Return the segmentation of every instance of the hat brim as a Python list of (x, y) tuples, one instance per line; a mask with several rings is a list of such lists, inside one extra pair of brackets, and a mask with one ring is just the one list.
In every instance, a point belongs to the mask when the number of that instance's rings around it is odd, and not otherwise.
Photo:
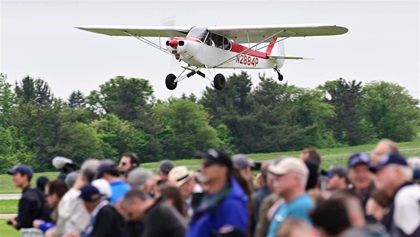
[(193, 177), (194, 172), (193, 171), (189, 171), (186, 177), (181, 180), (176, 182), (178, 187), (182, 186), (184, 184)]
[(12, 169), (9, 169), (7, 172), (8, 175), (12, 175), (16, 174), (16, 171)]
[(274, 167), (269, 166), (268, 169), (267, 169), (270, 174), (277, 176), (285, 175), (285, 174), (289, 173), (288, 171), (279, 169), (275, 169)]

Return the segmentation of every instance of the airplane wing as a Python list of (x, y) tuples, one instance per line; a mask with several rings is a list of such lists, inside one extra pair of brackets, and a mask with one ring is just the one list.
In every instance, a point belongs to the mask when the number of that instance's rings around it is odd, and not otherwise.
[(106, 35), (113, 36), (127, 36), (134, 35), (132, 36), (151, 37), (185, 37), (188, 33), (191, 27), (179, 27), (157, 26), (79, 26), (75, 28), (83, 30)]
[(222, 35), (233, 40), (237, 43), (257, 43), (262, 42), (270, 36), (275, 37), (301, 37), (318, 36), (339, 35), (347, 33), (348, 29), (344, 27), (333, 25), (315, 25), (311, 26), (309, 25), (297, 26), (299, 25), (292, 26), (272, 25), (270, 26), (241, 26), (225, 27), (221, 26), (209, 27), (208, 30), (216, 34)]

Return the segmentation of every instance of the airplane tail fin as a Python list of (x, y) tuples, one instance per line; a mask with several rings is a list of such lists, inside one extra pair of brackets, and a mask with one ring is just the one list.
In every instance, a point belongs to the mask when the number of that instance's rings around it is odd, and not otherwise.
[(291, 56), (287, 56), (285, 55), (285, 51), (284, 40), (282, 40), (276, 43), (277, 39), (275, 36), (272, 41), (269, 44), (266, 51), (267, 55), (271, 58), (275, 58), (276, 60), (276, 64), (277, 68), (281, 68), (284, 64), (284, 61), (287, 60), (291, 60), (310, 59), (308, 58), (299, 57)]

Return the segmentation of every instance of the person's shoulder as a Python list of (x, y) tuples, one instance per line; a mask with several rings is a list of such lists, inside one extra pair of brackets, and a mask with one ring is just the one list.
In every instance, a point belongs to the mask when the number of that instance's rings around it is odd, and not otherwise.
[(401, 188), (396, 194), (394, 201), (397, 202), (408, 202), (417, 200), (417, 203), (419, 199), (420, 201), (420, 185), (418, 184), (410, 184)]
[(288, 205), (288, 206), (290, 209), (297, 208), (310, 208), (314, 207), (314, 203), (313, 201), (308, 194), (305, 193), (297, 198)]

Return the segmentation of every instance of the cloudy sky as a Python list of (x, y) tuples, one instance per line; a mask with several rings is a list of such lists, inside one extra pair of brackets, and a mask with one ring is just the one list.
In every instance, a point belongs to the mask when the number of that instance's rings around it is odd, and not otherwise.
[[(290, 61), (281, 69), (287, 83), (308, 88), (313, 88), (322, 83), (342, 77), (348, 80), (357, 80), (366, 83), (376, 80), (380, 80), (397, 83), (407, 88), (412, 96), (420, 99), (419, 20), (419, 1), (220, 1), (62, 1), (58, 0), (38, 1), (0, 0), (1, 16), (0, 72), (7, 74), (10, 83), (20, 80), (27, 75), (47, 81), (55, 95), (62, 98), (67, 98), (73, 90), (79, 90), (87, 94), (111, 78), (120, 75), (147, 79), (153, 85), (156, 97), (162, 99), (192, 92), (199, 96), (210, 82), (196, 75), (179, 83), (175, 91), (166, 90), (164, 79), (168, 73), (177, 74), (181, 72), (180, 64), (172, 57), (130, 37), (111, 37), (79, 30), (74, 27), (82, 25), (123, 25), (160, 26), (168, 19), (175, 19), (174, 24), (182, 26), (201, 26), (291, 24), (333, 24), (347, 27), (349, 31), (346, 35), (322, 37), (293, 38), (286, 40), (286, 54), (292, 56), (301, 56), (315, 59), (304, 61)], [(247, 70), (253, 77), (254, 86), (258, 83), (258, 73), (264, 73), (268, 76), (277, 76), (271, 68), (266, 70)], [(211, 72), (220, 72), (228, 76), (241, 70), (228, 70), (224, 69)]]

